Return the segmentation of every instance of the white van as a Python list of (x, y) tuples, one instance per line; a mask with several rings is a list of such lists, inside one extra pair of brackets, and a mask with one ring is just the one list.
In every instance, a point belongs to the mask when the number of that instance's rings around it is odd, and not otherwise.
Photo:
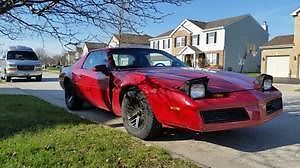
[(33, 50), (33, 49), (28, 47), (22, 46), (12, 46), (8, 48), (8, 50), (4, 52), (2, 56), (0, 56), (0, 77), (6, 81), (8, 82), (11, 81), (11, 78), (16, 77), (24, 77), (28, 79), (31, 79), (31, 77), (35, 77), (37, 81), (41, 81), (42, 79), (42, 68), (41, 63), (37, 56)]

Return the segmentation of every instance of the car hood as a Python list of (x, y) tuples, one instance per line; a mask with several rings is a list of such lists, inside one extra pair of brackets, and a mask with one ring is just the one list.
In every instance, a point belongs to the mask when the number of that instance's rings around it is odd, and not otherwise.
[(211, 70), (205, 69), (195, 70), (191, 68), (177, 68), (149, 68), (134, 70), (136, 72), (144, 74), (144, 76), (149, 78), (157, 83), (164, 84), (165, 86), (177, 88), (182, 87), (186, 81), (198, 78), (205, 77), (209, 78), (208, 86), (208, 90), (213, 93), (241, 91), (244, 90), (249, 90), (254, 89), (254, 78), (247, 77), (247, 76), (242, 74), (220, 70)]

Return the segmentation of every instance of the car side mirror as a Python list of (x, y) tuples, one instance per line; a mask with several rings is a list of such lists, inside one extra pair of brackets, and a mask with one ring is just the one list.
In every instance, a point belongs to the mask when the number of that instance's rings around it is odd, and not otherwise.
[(106, 66), (107, 65), (96, 65), (93, 69), (94, 72), (101, 72), (105, 74), (106, 75), (108, 75), (109, 70), (108, 69)]

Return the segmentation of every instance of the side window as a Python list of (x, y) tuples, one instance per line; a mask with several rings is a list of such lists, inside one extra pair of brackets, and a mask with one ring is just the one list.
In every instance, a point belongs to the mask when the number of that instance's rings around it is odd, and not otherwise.
[(95, 51), (88, 54), (87, 58), (84, 63), (82, 68), (85, 69), (92, 69), (97, 65), (106, 65), (108, 62), (108, 60), (105, 52), (103, 51)]
[(87, 58), (84, 63), (82, 68), (85, 69), (92, 69), (94, 64), (95, 64), (95, 56), (96, 56), (95, 52), (92, 52), (88, 54)]
[(113, 54), (112, 56), (114, 60), (116, 66), (120, 67), (133, 66), (135, 61), (135, 57), (131, 55), (121, 54)]
[(97, 65), (107, 65), (108, 63), (107, 53), (104, 51), (96, 51), (97, 55), (97, 59), (95, 67)]
[(164, 66), (171, 66), (172, 64), (172, 60), (169, 58), (159, 53), (151, 53), (151, 54), (146, 56), (148, 59), (152, 67), (153, 66), (157, 66), (161, 65)]

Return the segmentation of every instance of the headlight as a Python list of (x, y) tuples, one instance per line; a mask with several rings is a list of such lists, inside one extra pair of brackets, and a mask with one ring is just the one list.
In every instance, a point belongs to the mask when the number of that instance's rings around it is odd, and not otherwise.
[(206, 97), (207, 91), (208, 80), (210, 80), (206, 77), (202, 77), (202, 78), (193, 79), (186, 82), (186, 83), (183, 89), (192, 99), (198, 99)]
[(255, 87), (258, 89), (262, 89), (262, 91), (267, 91), (272, 89), (273, 88), (272, 83), (273, 85), (273, 77), (269, 75), (265, 74), (262, 74), (258, 76), (255, 82)]
[(8, 64), (8, 67), (16, 67), (16, 64)]
[(263, 83), (263, 89), (266, 90), (270, 90), (272, 87), (272, 80), (270, 79), (265, 79)]
[(42, 66), (40, 65), (36, 65), (35, 68), (35, 70), (40, 71), (42, 70)]
[(195, 99), (197, 98), (201, 98), (205, 97), (206, 93), (206, 88), (204, 84), (192, 84), (190, 88), (190, 94), (191, 98)]

